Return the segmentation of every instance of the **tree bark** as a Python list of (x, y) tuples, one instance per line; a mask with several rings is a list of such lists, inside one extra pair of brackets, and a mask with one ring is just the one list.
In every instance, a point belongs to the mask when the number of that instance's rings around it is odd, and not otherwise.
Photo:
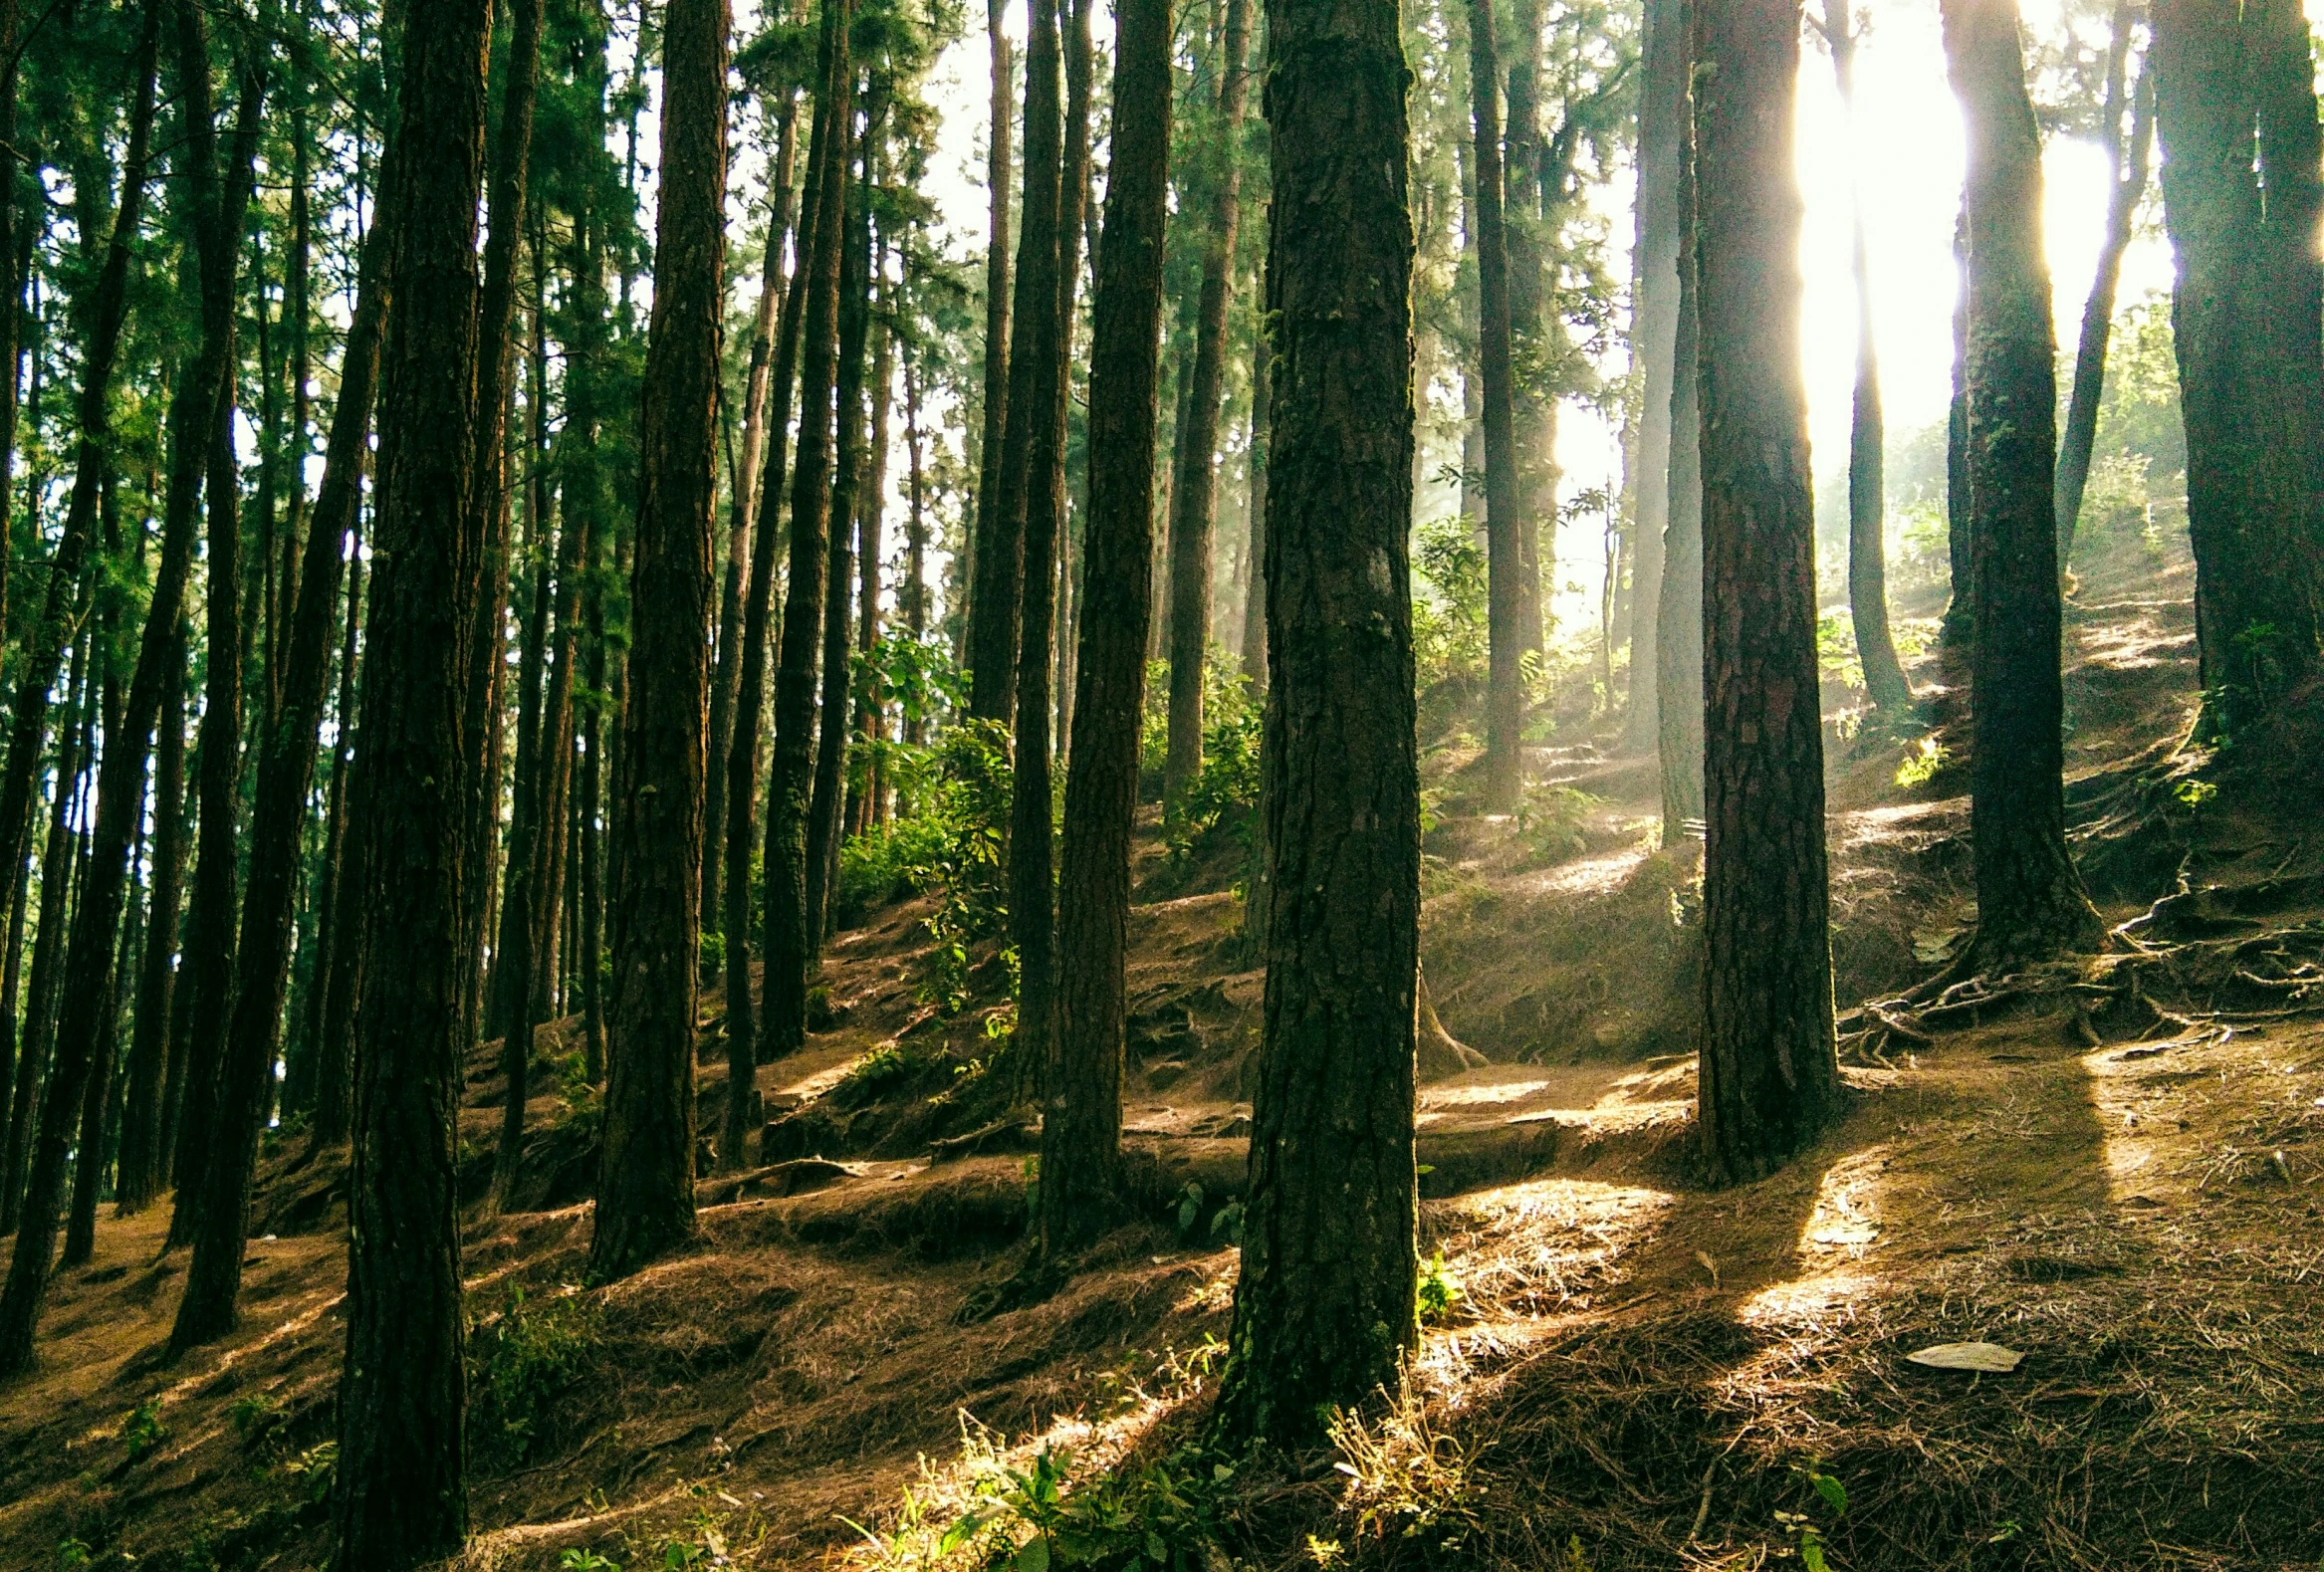
[(727, 167), (726, 91), (730, 25), (725, 0), (674, 0), (667, 12), (655, 291), (642, 416), (641, 471), (630, 593), (637, 612), (611, 841), (610, 943), (613, 959), (609, 1080), (590, 1270), (600, 1279), (623, 1276), (693, 1235), (694, 1052), (699, 888), (704, 806), (711, 538)]
[[(2123, 260), (2132, 238), (2136, 211), (2146, 190), (2156, 110), (2153, 78), (2143, 65), (2133, 75), (2129, 61), (2136, 8), (2126, 2), (2116, 5), (2109, 53), (2103, 130), (2109, 168), (2109, 205), (2104, 239), (2081, 321), (2068, 411), (2057, 460), (2056, 509), (2060, 570), (2066, 572), (2092, 461), (2108, 349)], [(2131, 119), (2127, 132), (2123, 122), (2127, 98)]]
[[(39, 1129), (47, 1108), (43, 1100), (53, 1075), (59, 974), (67, 954), (67, 936), (76, 871), (74, 815), (85, 790), (88, 692), (86, 643), (76, 647), (67, 675), (66, 704), (60, 717), (54, 765), (55, 785), (40, 867), (39, 927), (34, 943), (20, 1066), (11, 1117), (4, 1189), (0, 1189), (0, 1235), (27, 1227), (27, 1164), (37, 1162)], [(53, 1248), (56, 1196), (50, 1197), (48, 1244)], [(88, 593), (86, 584), (78, 603), (86, 610)]]
[(869, 321), (870, 203), (884, 105), (884, 91), (875, 78), (852, 154), (862, 170), (847, 199), (839, 299), (830, 540), (824, 595), (820, 677), (821, 693), (807, 842), (805, 928), (810, 967), (815, 963), (827, 933), (839, 842), (851, 670), (852, 539), (863, 499), (864, 441), (863, 390)]
[[(229, 169), (218, 192), (213, 251), (220, 298), (211, 298), (211, 267), (204, 266), (205, 336), (226, 346), (213, 405), (199, 411), (213, 421), (207, 439), (204, 628), (206, 646), (204, 707), (196, 765), (199, 828), (193, 875), (195, 922), (188, 925), (182, 968), (188, 1020), (187, 1085), (178, 1134), (178, 1185), (168, 1237), (169, 1248), (191, 1243), (211, 1148), (220, 1134), (219, 1079), (234, 995), (241, 795), (241, 738), (247, 646), (242, 590), (239, 467), (231, 429), (235, 404), (233, 259), (252, 186), (263, 79), (246, 69)], [(196, 8), (181, 3), (181, 80), (195, 79), (207, 70), (207, 46)], [(199, 427), (188, 427), (192, 452), (204, 447)]]
[(343, 637), (333, 753), (322, 857), (322, 876), (317, 894), (318, 946), (310, 983), (308, 1037), (316, 1062), (316, 1095), (311, 1117), (311, 1153), (348, 1140), (352, 1068), (349, 1022), (332, 1014), (332, 989), (339, 978), (343, 954), (353, 952), (361, 918), (346, 904), (351, 887), (349, 843), (361, 608), (364, 580), (358, 538), (350, 539), (345, 631)]
[(1186, 420), (1177, 449), (1170, 515), (1170, 679), (1164, 796), (1166, 813), (1175, 818), (1185, 810), (1185, 797), (1201, 771), (1204, 745), (1204, 670), (1210, 637), (1217, 450), (1225, 367), (1227, 321), (1240, 221), (1242, 125), (1248, 92), (1249, 0), (1227, 0), (1216, 126), (1214, 207), (1202, 239), (1202, 270)]
[(1513, 423), (1509, 268), (1498, 92), (1500, 77), (1491, 0), (1471, 0), (1470, 20), (1477, 233), (1475, 239), (1480, 300), (1480, 349), (1488, 553), (1489, 671), (1486, 702), (1485, 808), (1492, 813), (1514, 812), (1522, 790), (1522, 699), (1520, 661), (1526, 646), (1520, 625), (1524, 596)]
[[(1073, 0), (1063, 43), (1067, 99), (1058, 172), (1059, 205), (1053, 228), (1055, 249), (1038, 260), (1054, 288), (1036, 308), (1046, 316), (1034, 324), (1031, 352), (1040, 357), (1033, 401), (1021, 406), (1037, 421), (1024, 522), (1024, 600), (1018, 661), (1009, 877), (1009, 933), (1019, 959), (1019, 1005), (1015, 1050), (1020, 1056), (1021, 1089), (1032, 1093), (1047, 1071), (1057, 999), (1053, 882), (1050, 667), (1054, 634), (1056, 548), (1066, 524), (1065, 455), (1073, 315), (1089, 154), (1088, 120), (1091, 56), (1087, 0)], [(1020, 278), (1030, 277), (1035, 264), (1024, 264)]]
[(1060, 48), (1056, 0), (1030, 0), (1025, 121), (1023, 213), (1018, 245), (1003, 448), (990, 517), (981, 516), (975, 550), (976, 580), (970, 598), (970, 715), (1013, 724), (1026, 571), (1024, 531), (1030, 490), (1038, 484), (1033, 450), (1046, 413), (1038, 396), (1043, 372), (1036, 360), (1037, 320), (1053, 309), (1061, 187)]
[[(739, 725), (748, 724), (753, 740), (751, 769), (741, 786), (746, 793), (756, 788), (757, 715), (744, 724), (736, 712), (745, 686), (751, 609), (745, 588), (756, 591), (757, 541), (752, 527), (762, 489), (779, 490), (780, 472), (762, 482), (770, 385), (778, 373), (775, 360), (779, 308), (787, 303), (781, 261), (792, 218), (796, 161), (796, 95), (787, 92), (778, 113), (778, 143), (770, 185), (768, 231), (746, 387), (743, 441), (731, 488), (727, 572), (720, 614), (719, 663), (713, 686), (707, 758), (705, 825), (710, 841), (704, 858), (701, 908), (706, 923), (724, 921), (723, 887), (732, 742)], [(763, 669), (765, 659), (765, 605), (762, 599), (756, 660)], [(747, 960), (747, 945), (737, 949), (729, 936), (725, 953), (729, 966)], [(764, 678), (749, 685), (756, 703), (763, 704)], [(786, 360), (780, 373), (788, 383), (790, 367)], [(748, 861), (744, 866), (747, 905)]]
[(1088, 416), (1089, 482), (1074, 729), (1066, 783), (1057, 929), (1057, 1010), (1044, 1105), (1038, 1223), (1042, 1250), (1050, 1257), (1093, 1236), (1110, 1215), (1119, 1192), (1120, 1082), (1126, 1016), (1125, 972), (1130, 886), (1129, 855), (1137, 788), (1147, 627), (1152, 611), (1152, 544), (1165, 223), (1172, 111), (1171, 24), (1167, 0), (1130, 0), (1117, 12), (1111, 156), (1093, 305)]
[(1672, 522), (1670, 479), (1674, 458), (1673, 398), (1679, 310), (1680, 172), (1686, 126), (1688, 53), (1682, 0), (1648, 0), (1645, 6), (1637, 189), (1635, 204), (1632, 350), (1641, 371), (1641, 402), (1633, 454), (1634, 527), (1638, 542), (1633, 577), (1633, 620), (1624, 741), (1631, 748), (1659, 747), (1662, 705), (1661, 642), (1667, 634), (1661, 613), (1670, 567), (1666, 537)]
[(409, 178), (391, 181), (385, 223), (395, 258), (397, 303), (386, 329), (378, 402), (378, 504), (367, 646), (362, 675), (358, 825), (364, 928), (349, 1204), (348, 1334), (340, 1400), (340, 1481), (334, 1500), (339, 1572), (397, 1572), (457, 1552), (466, 1530), (462, 1294), (458, 1255), (455, 1125), (467, 1040), (464, 878), (471, 805), (464, 725), (485, 544), (473, 531), (480, 344), (477, 235), (484, 157), (488, 0), (409, 0), (394, 144)]
[[(493, 857), (499, 808), (506, 681), (504, 608), (509, 601), (512, 486), (508, 471), (508, 426), (514, 383), (517, 260), (530, 206), (528, 192), (543, 14), (539, 0), (513, 0), (498, 124), (491, 128), (489, 206), (479, 310), (474, 476), (467, 531), (484, 543), (479, 592), (475, 597), (462, 728), (470, 795), (466, 836), (462, 958), (464, 1026), (472, 1042), (498, 1024), (504, 1033), (515, 1009), (498, 987), (506, 924), (495, 950), (495, 1020), (486, 1023), (483, 949), (491, 921)], [(537, 702), (538, 644), (527, 648), (534, 664), (525, 675), (524, 702)], [(546, 595), (539, 563), (535, 583), (536, 624)], [(537, 550), (542, 524), (537, 505), (527, 513)], [(525, 759), (520, 749), (519, 778), (539, 761)]]
[(1704, 560), (1705, 814), (1704, 1017), (1698, 1118), (1702, 1166), (1717, 1183), (1743, 1183), (1770, 1172), (1813, 1140), (1837, 1113), (1843, 1095), (1835, 1057), (1806, 405), (1798, 358), (1800, 202), (1792, 171), (1791, 123), (1799, 57), (1797, 11), (1782, 0), (1696, 0), (1693, 23), (1696, 273)]
[(808, 973), (821, 935), (810, 930), (808, 904), (808, 832), (812, 806), (816, 656), (824, 622), (824, 586), (834, 523), (831, 504), (832, 410), (853, 81), (847, 38), (848, 0), (822, 0), (821, 80), (813, 138), (810, 183), (814, 195), (803, 334), (798, 451), (794, 466), (788, 574), (775, 702), (775, 740), (769, 767), (765, 939), (760, 1059), (781, 1057), (804, 1045)]
[(1251, 431), (1248, 460), (1248, 504), (1249, 524), (1241, 665), (1256, 697), (1266, 692), (1268, 660), (1265, 563), (1267, 459), (1272, 395), (1272, 350), (1262, 322), (1254, 335)]
[(819, 198), (815, 163), (818, 147), (812, 145), (792, 271), (785, 293), (773, 366), (771, 436), (758, 493), (759, 509), (744, 626), (734, 730), (723, 764), (727, 781), (722, 847), (726, 866), (721, 917), (725, 939), (729, 1101), (719, 1155), (723, 1170), (742, 1165), (751, 1131), (756, 1074), (762, 1047), (750, 982), (751, 928), (751, 859), (757, 847), (757, 788), (762, 737), (785, 450)]
[(1267, 303), (1277, 363), (1267, 518), (1271, 668), (1262, 805), (1271, 883), (1262, 1045), (1233, 1340), (1216, 1422), (1224, 1438), (1301, 1448), (1319, 1441), (1328, 1409), (1372, 1403), (1416, 1340), (1414, 1098), (1420, 838), (1408, 543), (1414, 434), (1405, 70), (1395, 4), (1271, 0), (1267, 11), (1273, 194)]
[(1978, 903), (1976, 935), (1959, 963), (1963, 973), (2001, 973), (2066, 952), (2095, 950), (2103, 942), (2103, 927), (2083, 888), (2064, 841), (2061, 629), (2055, 501), (2055, 361), (2050, 283), (2041, 235), (2041, 139), (2025, 83), (2016, 0), (1946, 0), (1942, 9), (1950, 75), (1963, 105), (1970, 142), (1965, 198), (1969, 237), (1968, 460), (1974, 527), (1972, 830)]
[[(132, 75), (128, 136), (112, 232), (89, 300), (81, 368), (75, 477), (64, 524), (52, 557), (40, 619), (27, 637), (14, 700), (5, 780), (0, 782), (0, 869), (21, 866), (29, 837), (39, 760), (45, 749), (53, 688), (72, 627), (72, 606), (97, 527), (101, 491), (109, 463), (112, 432), (112, 381), (128, 313), (129, 270), (148, 171), (158, 27), (164, 0), (149, 0)], [(84, 240), (94, 250), (94, 235)]]
[(178, 626), (172, 629), (157, 729), (150, 886), (143, 955), (128, 1065), (116, 1193), (116, 1217), (133, 1216), (152, 1203), (159, 1191), (164, 1083), (179, 926), (183, 863), (185, 769), (184, 709), (187, 645), (181, 610)]
[(2174, 324), (2188, 451), (2189, 520), (2197, 566), (2196, 606), (2207, 736), (2231, 738), (2319, 668), (2319, 557), (2324, 551), (2324, 389), (2315, 373), (2319, 347), (2317, 110), (2306, 22), (2291, 0), (2235, 7), (2220, 0), (2161, 0), (2152, 11), (2166, 222), (2178, 261)]
[(987, 180), (991, 211), (986, 270), (986, 305), (982, 380), (983, 403), (975, 521), (960, 586), (970, 592), (961, 619), (964, 647), (977, 615), (972, 599), (978, 544), (997, 539), (999, 500), (1010, 390), (1011, 289), (1011, 204), (1014, 72), (1011, 43), (1004, 30), (1006, 0), (988, 0), (987, 30), (991, 60), (991, 81)]

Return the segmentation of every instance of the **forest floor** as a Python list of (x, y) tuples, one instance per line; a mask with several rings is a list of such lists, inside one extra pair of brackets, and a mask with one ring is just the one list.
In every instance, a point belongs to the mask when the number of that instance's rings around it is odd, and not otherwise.
[[(1403, 1397), (1322, 1455), (1239, 1468), (1191, 1460), (1227, 1329), (1260, 978), (1241, 935), (1232, 846), (1174, 860), (1148, 836), (1132, 930), (1132, 1050), (1124, 1089), (1136, 1214), (1052, 1297), (997, 1311), (1019, 1262), (1033, 1133), (1008, 1114), (990, 961), (966, 1010), (928, 1006), (925, 900), (881, 909), (830, 948), (826, 1028), (759, 1079), (771, 1121), (760, 1166), (702, 1182), (700, 1246), (616, 1285), (583, 1289), (593, 1120), (548, 1076), (533, 1109), (524, 1212), (484, 1206), (499, 1089), (491, 1052), (478, 1057), (462, 1119), (471, 1353), (472, 1568), (979, 1565), (1033, 1531), (1054, 1472), (1167, 1530), (1150, 1545), (1220, 1566), (1752, 1567), (1789, 1555), (1844, 1568), (2307, 1568), (2324, 1554), (2324, 841), (2314, 824), (2316, 725), (2215, 753), (2182, 748), (2196, 700), (2186, 564), (2125, 560), (2082, 583), (2069, 612), (2070, 821), (2114, 940), (2108, 955), (1931, 1007), (1860, 1011), (1935, 974), (1973, 917), (1962, 738), (1830, 730), (1835, 950), (1851, 1110), (1821, 1145), (1766, 1182), (1719, 1192), (1695, 1183), (1689, 1162), (1692, 846), (1656, 849), (1653, 766), (1563, 717), (1520, 821), (1464, 814), (1459, 740), (1434, 751), (1423, 965), (1441, 1031), (1423, 1032), (1423, 1248), (1444, 1291)], [(0, 1568), (320, 1566), (342, 1337), (344, 1170), (288, 1141), (268, 1160), (238, 1336), (171, 1366), (160, 1358), (183, 1269), (160, 1213), (100, 1225), (97, 1257), (52, 1290), (37, 1376), (0, 1392)], [(1906, 1355), (1975, 1340), (2022, 1354), (2009, 1372), (1923, 1368)], [(702, 1129), (715, 1132), (726, 1092), (714, 1010), (700, 1066)]]

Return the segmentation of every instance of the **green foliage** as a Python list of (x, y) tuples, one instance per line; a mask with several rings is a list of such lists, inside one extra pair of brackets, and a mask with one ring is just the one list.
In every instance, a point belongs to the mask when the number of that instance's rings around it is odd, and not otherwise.
[(157, 1449), (172, 1434), (160, 1417), (162, 1398), (156, 1395), (133, 1408), (123, 1420), (119, 1434), (130, 1462), (140, 1461)]
[(76, 1572), (93, 1564), (92, 1548), (89, 1543), (77, 1537), (68, 1536), (59, 1540), (55, 1548), (54, 1565), (58, 1572)]
[(1466, 1295), (1458, 1277), (1447, 1267), (1441, 1247), (1422, 1265), (1417, 1284), (1417, 1307), (1420, 1320), (1427, 1324), (1437, 1324), (1448, 1318)]
[(1415, 591), (1413, 598), (1414, 638), (1418, 687), (1424, 692), (1448, 683), (1471, 685), (1482, 681), (1488, 654), (1487, 588), (1488, 559), (1469, 520), (1458, 516), (1425, 522), (1417, 531), (1414, 544)]
[(1588, 848), (1585, 828), (1589, 814), (1600, 804), (1600, 798), (1571, 786), (1541, 783), (1528, 784), (1515, 816), (1516, 832), (1524, 848), (1523, 867), (1543, 866), (1580, 854)]
[(1234, 661), (1214, 646), (1214, 659), (1206, 665), (1205, 740), (1203, 764), (1166, 835), (1173, 855), (1184, 859), (1216, 829), (1236, 835), (1248, 849), (1254, 841), (1261, 785), (1261, 743), (1264, 721), (1263, 705), (1235, 669)]
[(1904, 759), (1895, 773), (1894, 782), (1899, 788), (1917, 789), (1929, 784), (1949, 761), (1949, 751), (1933, 733), (1906, 746)]
[(467, 1349), (473, 1402), (470, 1412), (472, 1438), (480, 1449), (509, 1460), (523, 1460), (546, 1438), (543, 1427), (555, 1402), (578, 1377), (598, 1336), (594, 1308), (579, 1296), (570, 1294), (530, 1302), (521, 1286), (511, 1285), (505, 1307), (471, 1328)]
[(560, 1056), (556, 1061), (561, 1101), (555, 1124), (559, 1129), (572, 1132), (583, 1139), (593, 1139), (602, 1122), (602, 1103), (597, 1088), (588, 1078), (584, 1053), (578, 1049)]
[[(1797, 1541), (1797, 1553), (1807, 1572), (1831, 1572), (1826, 1552), (1822, 1526), (1817, 1523), (1813, 1508), (1800, 1512), (1777, 1511), (1774, 1515), (1786, 1533)], [(1817, 1460), (1811, 1458), (1808, 1462), (1795, 1468), (1811, 1488), (1816, 1501), (1835, 1521), (1844, 1516), (1847, 1509), (1847, 1492), (1843, 1483), (1833, 1475), (1820, 1471)]]
[(1121, 1572), (1203, 1572), (1219, 1533), (1222, 1499), (1236, 1466), (1189, 1447), (1136, 1468), (1100, 1474), (1073, 1485), (1071, 1454), (1045, 1447), (1028, 1469), (1002, 1467), (981, 1484), (985, 1504), (951, 1524), (940, 1542), (940, 1553), (949, 1554), (982, 1539), (981, 1565), (995, 1572), (1049, 1572), (1050, 1568), (1100, 1567)]
[(243, 1447), (248, 1449), (270, 1429), (276, 1415), (276, 1404), (272, 1398), (262, 1393), (251, 1393), (238, 1398), (228, 1406), (227, 1417)]
[(931, 780), (932, 810), (944, 830), (932, 875), (943, 891), (942, 905), (925, 923), (935, 943), (935, 969), (927, 990), (932, 1000), (952, 1011), (966, 1003), (970, 945), (1003, 929), (1007, 916), (1004, 856), (1014, 787), (1007, 730), (997, 721), (973, 720), (948, 730), (935, 751), (936, 770)]
[(841, 848), (838, 897), (842, 910), (869, 911), (924, 891), (939, 878), (937, 870), (948, 852), (948, 824), (936, 814), (930, 812), (892, 819), (846, 841)]
[(311, 1502), (320, 1502), (328, 1499), (335, 1484), (339, 1448), (338, 1441), (328, 1441), (309, 1449), (282, 1464), (283, 1471), (289, 1478), (305, 1481), (307, 1499)]
[(1189, 1181), (1182, 1189), (1172, 1205), (1172, 1221), (1179, 1242), (1186, 1246), (1240, 1246), (1243, 1237), (1244, 1208), (1239, 1200), (1231, 1199), (1215, 1209), (1209, 1206), (1207, 1193), (1199, 1182)]
[(590, 1549), (571, 1546), (560, 1553), (559, 1562), (560, 1572), (622, 1572), (620, 1564)]

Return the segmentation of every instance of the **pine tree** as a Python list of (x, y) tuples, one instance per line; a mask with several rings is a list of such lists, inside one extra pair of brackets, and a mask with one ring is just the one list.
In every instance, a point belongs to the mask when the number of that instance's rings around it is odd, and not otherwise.
[(1509, 263), (1498, 91), (1500, 75), (1491, 0), (1473, 0), (1470, 7), (1471, 69), (1475, 136), (1473, 156), (1479, 296), (1483, 452), (1487, 517), (1489, 665), (1486, 700), (1485, 805), (1489, 812), (1514, 812), (1522, 789), (1522, 574), (1511, 379)]
[(1842, 1095), (1835, 1054), (1805, 397), (1798, 357), (1800, 203), (1792, 173), (1790, 128), (1799, 57), (1796, 10), (1778, 0), (1697, 0), (1694, 9), (1694, 236), (1702, 480), (1705, 726), (1704, 1030), (1698, 1115), (1702, 1164), (1715, 1179), (1737, 1183), (1766, 1174), (1814, 1138), (1836, 1113)]
[(1954, 89), (1964, 105), (1970, 151), (1965, 197), (1969, 244), (1967, 467), (1973, 518), (1972, 833), (1977, 884), (1977, 932), (1957, 967), (2000, 974), (2067, 950), (2096, 950), (2104, 929), (2083, 888), (2064, 840), (2061, 622), (2054, 492), (2055, 361), (2050, 283), (2041, 237), (2041, 140), (2025, 82), (2015, 0), (1947, 0), (1942, 12)]
[(1110, 1215), (1119, 1188), (1120, 1082), (1126, 1012), (1124, 973), (1130, 892), (1129, 853), (1138, 778), (1139, 719), (1144, 709), (1144, 653), (1152, 604), (1153, 485), (1171, 106), (1170, 15), (1165, 0), (1135, 0), (1117, 13), (1111, 160), (1092, 314), (1089, 397), (1089, 487), (1076, 698), (1061, 839), (1056, 1025), (1046, 1076), (1038, 1225), (1043, 1251), (1051, 1257), (1092, 1235)]
[(1277, 362), (1270, 447), (1267, 564), (1271, 629), (1262, 815), (1270, 876), (1264, 1020), (1233, 1343), (1216, 1422), (1225, 1437), (1312, 1445), (1331, 1406), (1361, 1406), (1391, 1382), (1416, 1333), (1414, 1101), (1419, 869), (1419, 804), (1408, 556), (1414, 426), (1410, 285), (1414, 243), (1407, 199), (1406, 74), (1394, 0), (1352, 6), (1273, 0), (1267, 11), (1272, 186), (1268, 303)]
[(727, 175), (726, 93), (730, 25), (725, 0), (673, 0), (666, 17), (656, 283), (642, 413), (641, 470), (630, 596), (637, 613), (612, 830), (609, 904), (613, 986), (604, 1141), (590, 1266), (600, 1278), (625, 1275), (693, 1234), (695, 994), (709, 666), (705, 639), (712, 589), (711, 514)]
[(483, 179), (488, 0), (411, 0), (404, 26), (395, 154), (410, 176), (386, 183), (398, 293), (384, 342), (377, 417), (380, 489), (358, 740), (363, 1003), (357, 1021), (345, 1367), (339, 1401), (340, 1483), (334, 1502), (338, 1572), (395, 1572), (457, 1552), (465, 1535), (463, 1314), (456, 1218), (454, 1123), (467, 1045), (463, 955), (467, 666), (484, 542), (469, 531), (478, 408), (478, 213)]

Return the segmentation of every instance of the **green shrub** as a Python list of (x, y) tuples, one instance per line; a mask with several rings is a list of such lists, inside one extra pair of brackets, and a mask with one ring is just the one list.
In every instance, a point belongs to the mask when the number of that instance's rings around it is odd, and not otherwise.
[(1568, 786), (1544, 784), (1528, 785), (1515, 816), (1516, 832), (1524, 848), (1523, 866), (1543, 866), (1587, 851), (1586, 825), (1589, 814), (1598, 806), (1601, 799)]
[(525, 1459), (544, 1438), (544, 1425), (551, 1407), (579, 1375), (598, 1335), (593, 1307), (575, 1294), (530, 1302), (521, 1287), (512, 1285), (505, 1309), (472, 1328), (468, 1341), (471, 1391), (476, 1395), (471, 1411), (472, 1438), (481, 1449), (512, 1461)]
[(159, 1448), (171, 1433), (160, 1417), (161, 1396), (155, 1395), (132, 1409), (124, 1419), (119, 1433), (130, 1462), (139, 1461)]
[(1216, 685), (1206, 697), (1204, 763), (1167, 834), (1173, 855), (1183, 858), (1216, 829), (1234, 834), (1248, 847), (1254, 839), (1261, 786), (1261, 747), (1264, 715), (1248, 684), (1237, 675)]

